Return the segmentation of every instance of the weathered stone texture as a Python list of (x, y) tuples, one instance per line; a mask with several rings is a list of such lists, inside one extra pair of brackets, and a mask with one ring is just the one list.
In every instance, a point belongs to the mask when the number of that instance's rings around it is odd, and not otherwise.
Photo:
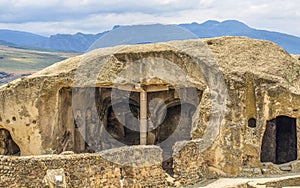
[[(1, 187), (42, 187), (46, 185), (44, 179), (47, 173), (47, 170), (58, 169), (63, 169), (65, 173), (67, 187), (122, 187), (132, 187), (133, 185), (137, 187), (164, 187), (168, 185), (165, 180), (165, 174), (160, 165), (162, 162), (162, 154), (161, 149), (155, 146), (138, 146), (134, 147), (130, 147), (117, 149), (103, 153), (95, 154), (82, 154), (60, 155), (49, 155), (25, 157), (11, 157), (1, 156), (0, 161), (0, 170), (1, 176), (0, 183)], [(111, 161), (111, 155), (113, 155), (115, 160), (120, 162), (114, 163)], [(142, 166), (141, 164), (147, 164)]]
[[(170, 99), (178, 100), (178, 93), (174, 92), (174, 88), (196, 88), (198, 94), (193, 97), (186, 95), (190, 103), (199, 98), (194, 111), (193, 118), (185, 117), (185, 121), (192, 125), (191, 129), (185, 127), (181, 129), (192, 131), (182, 142), (172, 142), (174, 149), (167, 152), (173, 153), (173, 164), (174, 178), (183, 185), (190, 184), (212, 177), (263, 176), (271, 174), (279, 174), (299, 171), (299, 166), (294, 164), (300, 157), (300, 69), (299, 56), (292, 56), (274, 43), (242, 37), (223, 37), (211, 39), (182, 41), (142, 45), (122, 46), (95, 50), (84, 55), (55, 64), (31, 76), (15, 81), (0, 88), (0, 128), (10, 131), (12, 140), (19, 146), (21, 155), (33, 155), (59, 153), (66, 150), (87, 151), (83, 139), (78, 132), (82, 131), (96, 132), (93, 125), (98, 124), (104, 130), (109, 107), (110, 93), (103, 90), (138, 84), (148, 87), (157, 86), (167, 86), (169, 91), (161, 96), (166, 101)], [(2, 158), (2, 182), (7, 184), (12, 176), (18, 182), (25, 178), (24, 185), (29, 185), (29, 181), (43, 178), (48, 168), (64, 168), (67, 175), (67, 182), (71, 185), (84, 185), (88, 182), (104, 185), (108, 184), (120, 186), (120, 181), (125, 186), (135, 184), (143, 186), (152, 185), (164, 185), (160, 163), (147, 167), (139, 166), (145, 160), (133, 166), (118, 165), (118, 157), (126, 158), (123, 154), (111, 150), (102, 154), (111, 157), (116, 164), (102, 160), (100, 155), (63, 156), (34, 158)], [(262, 163), (265, 146), (280, 141), (280, 135), (276, 135), (276, 131), (266, 131), (269, 122), (280, 117), (289, 118), (296, 123), (296, 131), (292, 131), (296, 139), (289, 140), (297, 147), (283, 152), (292, 153), (288, 161), (295, 160), (290, 169), (276, 164)], [(98, 95), (101, 91), (103, 96), (97, 98), (99, 105), (95, 107), (94, 103), (80, 104), (72, 109), (72, 97), (77, 101), (87, 98), (93, 98), (89, 92), (72, 95), (72, 90), (77, 88), (97, 89)], [(286, 155), (277, 154), (282, 151), (274, 146), (274, 155), (266, 157), (268, 162), (278, 163), (276, 159)], [(158, 161), (157, 152), (148, 152), (157, 159), (153, 161), (144, 153), (137, 152), (137, 156), (145, 156), (148, 162)], [(90, 124), (90, 130), (73, 123), (76, 118), (84, 125)], [(102, 144), (99, 150), (107, 149), (112, 140), (105, 140), (109, 143)], [(96, 113), (103, 118), (101, 123), (94, 121)], [(138, 106), (136, 96), (131, 96), (132, 104)], [(124, 130), (116, 128), (117, 135), (124, 135)], [(147, 69), (148, 74), (140, 79), (140, 73)], [(169, 121), (171, 125), (180, 116), (176, 116)], [(166, 126), (166, 130), (174, 130), (174, 126)], [(36, 175), (35, 169), (41, 170), (41, 175)], [(170, 136), (165, 131), (161, 137)], [(271, 137), (266, 143), (264, 137)], [(128, 77), (122, 76), (124, 70)], [(181, 74), (179, 70), (183, 70), (186, 74)], [(108, 107), (103, 110), (104, 103)], [(282, 136), (284, 138), (290, 136), (287, 134)], [(153, 174), (149, 179), (150, 170)], [(81, 107), (85, 110), (76, 110)], [(101, 165), (104, 169), (98, 170)], [(153, 130), (152, 135), (156, 136)]]

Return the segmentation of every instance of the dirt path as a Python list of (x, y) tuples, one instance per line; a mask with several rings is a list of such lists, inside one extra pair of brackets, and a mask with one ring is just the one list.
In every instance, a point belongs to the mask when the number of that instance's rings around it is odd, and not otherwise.
[[(277, 177), (263, 178), (222, 178), (217, 180), (212, 183), (211, 183), (206, 186), (200, 186), (198, 187), (215, 188), (222, 188), (237, 187), (238, 185), (247, 184), (247, 183), (252, 186), (255, 187), (266, 187), (264, 184), (272, 182), (278, 182), (290, 179), (299, 178), (300, 178), (300, 174), (296, 174), (298, 175), (293, 175)], [(292, 186), (293, 188), (297, 187), (300, 188), (300, 180), (298, 185), (294, 185)]]

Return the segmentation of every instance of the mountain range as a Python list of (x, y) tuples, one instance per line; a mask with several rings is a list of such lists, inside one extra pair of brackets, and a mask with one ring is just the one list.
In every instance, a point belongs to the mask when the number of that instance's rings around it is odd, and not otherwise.
[[(224, 36), (246, 36), (251, 38), (267, 40), (274, 42), (286, 49), (289, 53), (296, 54), (300, 54), (300, 39), (299, 37), (282, 33), (252, 28), (243, 23), (236, 20), (228, 20), (221, 22), (210, 20), (201, 24), (194, 22), (189, 24), (169, 25), (159, 25), (161, 24), (130, 26), (116, 26), (111, 30), (96, 34), (86, 34), (82, 33), (70, 34), (58, 34), (47, 37), (27, 32), (7, 30), (0, 30), (0, 45), (5, 45), (26, 48), (35, 48), (61, 51), (84, 52), (90, 49), (91, 46), (95, 46), (95, 42), (97, 43), (97, 47), (105, 47), (120, 44), (133, 44), (157, 42), (172, 40), (179, 40), (193, 38), (208, 38)], [(182, 28), (182, 31), (186, 30), (188, 32), (179, 32), (178, 28)], [(131, 36), (131, 40), (124, 40), (127, 36)]]

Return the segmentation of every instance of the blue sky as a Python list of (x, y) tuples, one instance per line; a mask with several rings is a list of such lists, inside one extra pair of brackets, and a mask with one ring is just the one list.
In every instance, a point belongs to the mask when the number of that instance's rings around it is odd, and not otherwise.
[(35, 1), (25, 0), (0, 0), (0, 29), (11, 29), (27, 31), (37, 33), (43, 35), (49, 35), (59, 33), (75, 33), (79, 32), (90, 33), (98, 33), (110, 29), (115, 25), (122, 25), (145, 24), (156, 23), (171, 24), (196, 22), (201, 23), (207, 20), (216, 20), (221, 21), (229, 19), (235, 19), (243, 22), (255, 28), (277, 31), (300, 36), (300, 3), (296, 0), (246, 0), (242, 1), (230, 0), (141, 0), (129, 0), (125, 1), (121, 0), (109, 0), (105, 1), (99, 0), (39, 0)]

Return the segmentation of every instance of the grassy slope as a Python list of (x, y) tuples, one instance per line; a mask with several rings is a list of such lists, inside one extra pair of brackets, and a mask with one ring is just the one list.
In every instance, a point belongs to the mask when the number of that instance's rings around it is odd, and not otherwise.
[(40, 51), (28, 49), (21, 49), (10, 47), (4, 46), (0, 46), (0, 72), (16, 73), (20, 72), (25, 73), (30, 73), (35, 72), (44, 68), (54, 63), (65, 59), (76, 55), (79, 55), (74, 53), (56, 52), (50, 52)]

